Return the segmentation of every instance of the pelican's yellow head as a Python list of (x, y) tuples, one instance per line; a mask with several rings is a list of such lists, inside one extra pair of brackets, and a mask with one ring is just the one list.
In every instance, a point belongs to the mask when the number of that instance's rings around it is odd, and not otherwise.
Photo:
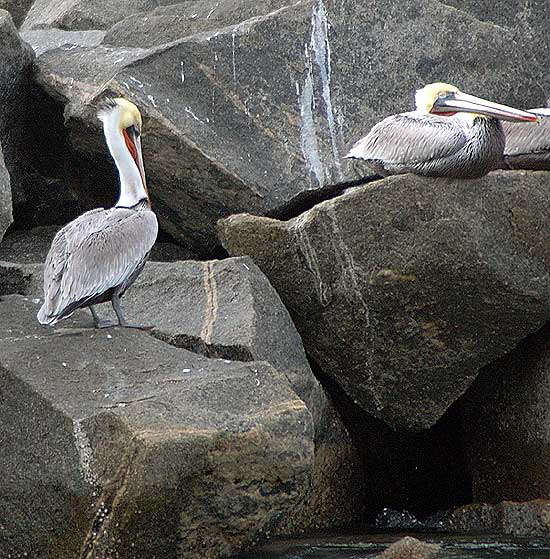
[(471, 114), (471, 121), (478, 117), (485, 116), (503, 120), (531, 122), (538, 120), (537, 115), (492, 102), (470, 95), (462, 93), (458, 88), (446, 83), (438, 82), (427, 85), (416, 92), (415, 98), (417, 111), (426, 114), (435, 114), (443, 116), (451, 116), (458, 112)]
[(104, 122), (108, 118), (114, 116), (118, 122), (118, 126), (121, 130), (135, 126), (139, 132), (141, 131), (142, 125), (142, 119), (140, 111), (135, 104), (123, 98), (110, 98), (105, 100), (98, 113), (98, 118)]
[(418, 111), (427, 114), (431, 112), (436, 102), (440, 96), (444, 96), (449, 93), (459, 93), (459, 89), (452, 85), (441, 82), (435, 82), (427, 85), (421, 89), (416, 91), (415, 98), (416, 107)]

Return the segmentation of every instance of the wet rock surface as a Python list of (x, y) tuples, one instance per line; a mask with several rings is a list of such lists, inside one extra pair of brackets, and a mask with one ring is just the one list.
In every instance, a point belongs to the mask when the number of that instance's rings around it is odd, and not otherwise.
[(460, 402), (463, 445), (466, 450), (474, 497), (476, 502), (523, 501), (540, 498), (550, 498), (549, 462), (550, 450), (550, 326), (546, 325), (538, 332), (523, 341), (510, 353), (483, 370), (470, 389)]
[(506, 501), (494, 504), (484, 503), (476, 503), (459, 508), (452, 513), (446, 528), (461, 533), (483, 533), (504, 534), (518, 536), (547, 536), (550, 531), (550, 501), (542, 499), (522, 502)]
[(441, 546), (434, 544), (429, 544), (412, 537), (405, 537), (390, 545), (384, 552), (376, 556), (376, 559), (427, 559), (436, 558), (441, 552)]
[(308, 352), (324, 372), (334, 378), (361, 407), (394, 427), (416, 430), (431, 426), (470, 385), (481, 367), (502, 355), (548, 320), (549, 281), (548, 258), (550, 249), (545, 224), (550, 202), (547, 174), (542, 173), (514, 172), (497, 173), (475, 181), (430, 180), (408, 175), (378, 181), (321, 204), (288, 223), (246, 215), (233, 216), (219, 224), (220, 238), (231, 255), (250, 255), (277, 290), (293, 318)]
[(3, 397), (1, 431), (4, 449), (0, 458), (1, 508), (13, 511), (2, 519), (3, 552), (38, 557), (54, 556), (61, 558), (83, 554), (90, 557), (135, 557), (135, 550), (152, 559), (176, 556), (195, 557), (229, 555), (266, 536), (299, 504), (309, 485), (313, 459), (313, 423), (305, 405), (290, 388), (286, 378), (266, 363), (225, 363), (172, 347), (142, 332), (126, 330), (94, 331), (87, 313), (78, 312), (57, 331), (39, 326), (34, 318), (39, 305), (19, 296), (2, 297), (0, 376)]

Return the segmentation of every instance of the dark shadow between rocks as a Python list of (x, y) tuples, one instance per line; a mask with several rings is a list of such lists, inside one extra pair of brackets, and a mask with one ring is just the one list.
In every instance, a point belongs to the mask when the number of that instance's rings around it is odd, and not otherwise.
[(265, 214), (267, 217), (284, 221), (292, 219), (309, 210), (321, 202), (335, 198), (345, 193), (348, 189), (366, 184), (382, 178), (381, 176), (375, 175), (371, 176), (364, 176), (359, 179), (351, 181), (334, 184), (325, 185), (317, 189), (303, 191), (299, 193), (282, 206)]
[[(358, 451), (362, 464), (365, 489), (365, 514), (362, 520), (362, 525), (372, 525), (382, 518), (383, 528), (400, 527), (391, 525), (384, 516), (389, 511), (401, 511), (403, 520), (410, 516), (413, 521), (409, 526), (415, 526), (416, 519), (423, 520), (441, 511), (447, 511), (472, 501), (472, 489), (462, 449), (457, 414), (453, 405), (431, 429), (415, 433), (394, 431), (381, 421), (367, 414), (331, 379), (320, 370), (310, 358), (310, 363), (315, 375), (332, 399), (344, 422)], [(421, 521), (417, 527), (423, 528)]]

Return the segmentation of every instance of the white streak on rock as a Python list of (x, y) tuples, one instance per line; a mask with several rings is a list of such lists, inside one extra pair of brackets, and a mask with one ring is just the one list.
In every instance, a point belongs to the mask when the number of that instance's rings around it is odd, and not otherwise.
[(182, 85), (185, 81), (184, 66), (184, 62), (182, 61), (180, 61), (180, 72)]
[(95, 484), (96, 480), (91, 470), (92, 451), (88, 437), (80, 422), (77, 421), (73, 423), (73, 431), (75, 439), (75, 443), (79, 458), (79, 464), (82, 476), (85, 481), (90, 484)]
[[(319, 186), (324, 184), (325, 175), (322, 163), (319, 155), (319, 151), (313, 114), (314, 100), (313, 89), (312, 66), (307, 45), (306, 44), (305, 53), (306, 67), (308, 72), (305, 79), (301, 94), (298, 94), (301, 120), (301, 126), (300, 130), (301, 136), (301, 148), (305, 159)], [(298, 92), (300, 87), (297, 87)]]
[(141, 81), (137, 79), (132, 76), (130, 76), (129, 79), (139, 87), (142, 88), (144, 87), (144, 85)]
[(197, 121), (202, 123), (202, 122), (194, 113), (190, 107), (185, 107), (185, 112), (190, 115)]
[(311, 36), (311, 47), (315, 55), (315, 60), (320, 72), (321, 88), (322, 97), (325, 108), (331, 143), (334, 165), (339, 179), (342, 179), (341, 167), (339, 150), (336, 135), (336, 127), (330, 89), (331, 81), (331, 53), (328, 35), (328, 29), (329, 25), (327, 15), (327, 11), (322, 0), (320, 0), (313, 9), (311, 23), (312, 27)]
[(147, 97), (153, 106), (153, 107), (158, 108), (158, 107), (153, 96), (152, 95), (148, 95)]
[(306, 212), (295, 219), (292, 229), (296, 242), (314, 279), (314, 287), (321, 306), (325, 307), (329, 305), (332, 299), (332, 292), (329, 285), (326, 284), (322, 276), (321, 270), (316, 251), (312, 244), (306, 229), (306, 224), (310, 215)]

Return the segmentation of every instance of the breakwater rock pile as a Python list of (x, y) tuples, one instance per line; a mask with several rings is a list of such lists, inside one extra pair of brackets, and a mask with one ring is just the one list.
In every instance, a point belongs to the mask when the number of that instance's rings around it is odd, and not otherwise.
[[(104, 559), (183, 559), (228, 557), (273, 537), (329, 528), (365, 525), (404, 509), (421, 520), (444, 510), (435, 524), (447, 530), (547, 535), (550, 504), (550, 348), (548, 342), (550, 311), (550, 172), (500, 170), (475, 181), (405, 176), (381, 178), (341, 157), (377, 120), (412, 107), (411, 90), (441, 79), (488, 99), (523, 108), (542, 106), (550, 90), (547, 62), (549, 16), (545, 1), (480, 10), (474, 2), (285, 0), (253, 1), (0, 0), (0, 510), (0, 556), (9, 558)], [(150, 194), (161, 232), (142, 275), (122, 301), (128, 320), (152, 325), (149, 331), (93, 330), (91, 314), (83, 310), (51, 329), (35, 320), (41, 302), (43, 261), (56, 230), (85, 210), (115, 203), (118, 179), (96, 116), (98, 104), (108, 95), (127, 97), (138, 105), (144, 117), (143, 148)]]

